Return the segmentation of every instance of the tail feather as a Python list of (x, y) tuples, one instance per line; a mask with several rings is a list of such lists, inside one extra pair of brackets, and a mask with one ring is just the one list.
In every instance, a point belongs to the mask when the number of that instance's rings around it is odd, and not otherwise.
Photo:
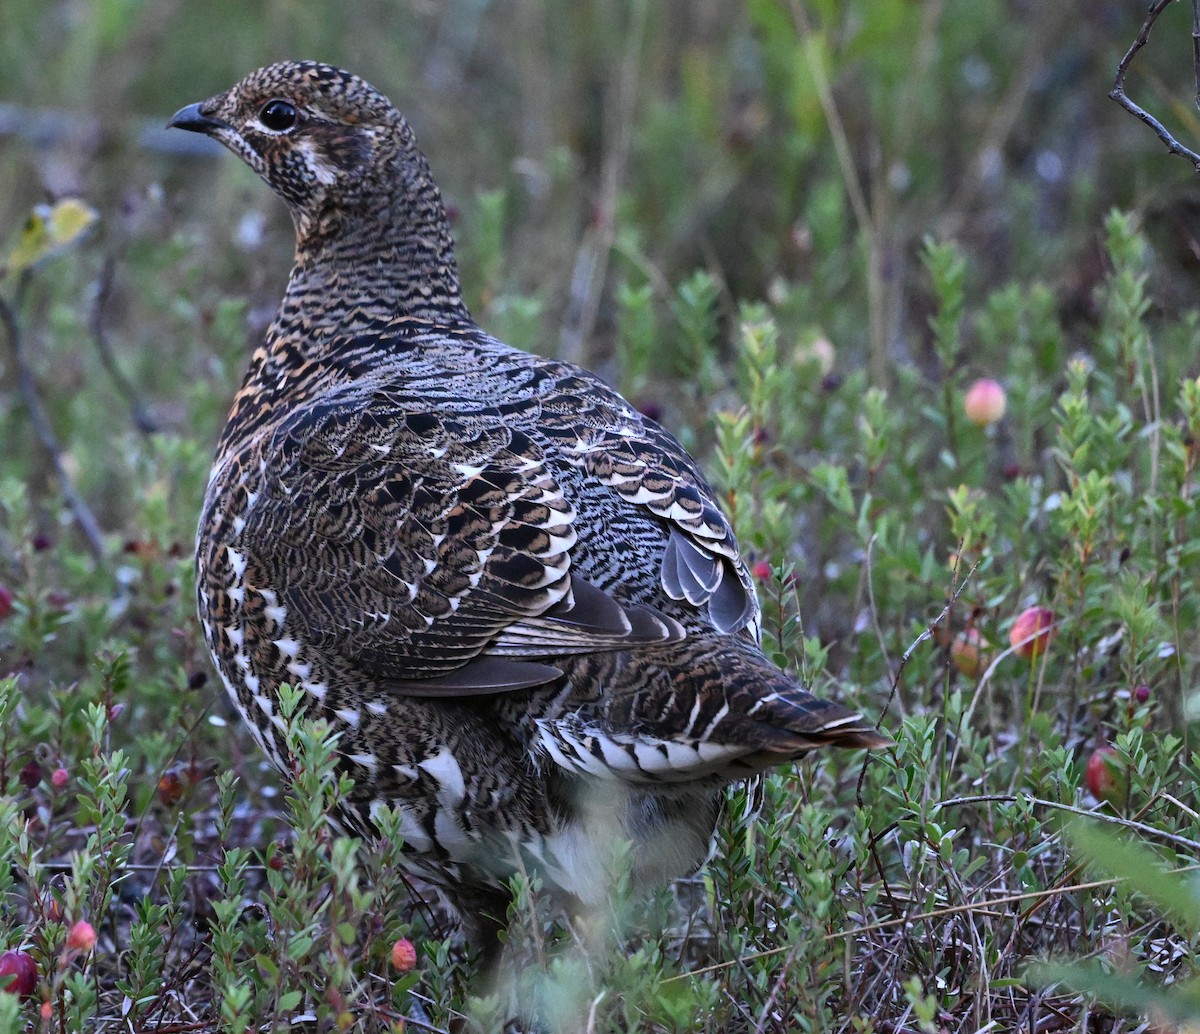
[(728, 705), (721, 719), (708, 730), (707, 738), (715, 742), (748, 746), (755, 752), (791, 757), (825, 746), (848, 748), (879, 748), (889, 746), (893, 741), (878, 730), (859, 713), (840, 704), (817, 697), (768, 660), (754, 644), (742, 640), (733, 648), (726, 642), (724, 650), (700, 667), (714, 667), (718, 675), (706, 685), (700, 684), (697, 691), (706, 695), (718, 691)]
[(879, 749), (891, 746), (894, 742), (860, 714), (839, 704), (819, 698), (777, 672), (778, 684), (751, 705), (750, 713), (732, 718), (726, 729), (713, 729), (713, 739), (728, 739), (755, 747), (754, 753), (777, 757), (771, 764), (778, 764), (813, 750), (826, 747)]
[(609, 691), (600, 713), (585, 708), (539, 722), (544, 745), (556, 762), (569, 769), (594, 774), (605, 771), (628, 779), (681, 781), (723, 773), (731, 780), (784, 763), (825, 746), (878, 749), (893, 742), (856, 711), (815, 696), (769, 661), (750, 639), (737, 636), (714, 636), (643, 648), (625, 655), (592, 655), (569, 663), (606, 666), (604, 670), (588, 670), (582, 684), (605, 684)]

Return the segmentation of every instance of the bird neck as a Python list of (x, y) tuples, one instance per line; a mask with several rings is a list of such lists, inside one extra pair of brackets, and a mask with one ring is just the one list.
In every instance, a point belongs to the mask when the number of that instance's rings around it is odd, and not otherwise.
[(350, 329), (356, 321), (407, 316), (442, 324), (459, 325), (473, 321), (462, 299), (451, 233), (441, 198), (422, 156), (416, 162), (411, 155), (397, 169), (390, 184), (378, 185), (348, 203), (345, 197), (311, 217), (297, 219), (297, 250), (281, 313), (286, 321), (289, 310), (313, 324), (315, 313), (339, 330)]

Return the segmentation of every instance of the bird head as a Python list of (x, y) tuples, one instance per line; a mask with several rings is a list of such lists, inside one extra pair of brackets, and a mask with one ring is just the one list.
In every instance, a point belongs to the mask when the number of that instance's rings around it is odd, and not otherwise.
[(409, 181), (414, 196), (424, 189), (429, 173), (408, 124), (387, 98), (359, 77), (329, 65), (310, 61), (287, 61), (260, 68), (223, 93), (183, 108), (172, 117), (167, 126), (207, 134), (240, 157), (288, 204), (301, 235), (317, 226), (331, 207), (349, 212)]

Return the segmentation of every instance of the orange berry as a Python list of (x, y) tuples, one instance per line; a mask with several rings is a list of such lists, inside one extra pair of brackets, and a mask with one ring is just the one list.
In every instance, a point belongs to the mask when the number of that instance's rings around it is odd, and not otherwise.
[(415, 968), (417, 959), (415, 947), (407, 938), (400, 938), (393, 943), (390, 955), (391, 964), (399, 973), (407, 973)]
[(184, 793), (184, 785), (179, 773), (174, 769), (168, 769), (159, 778), (156, 789), (157, 795), (162, 804), (168, 807), (172, 807), (179, 803)]
[(987, 659), (983, 649), (986, 645), (977, 629), (970, 628), (956, 636), (950, 645), (950, 657), (958, 671), (969, 678), (977, 678), (986, 665)]

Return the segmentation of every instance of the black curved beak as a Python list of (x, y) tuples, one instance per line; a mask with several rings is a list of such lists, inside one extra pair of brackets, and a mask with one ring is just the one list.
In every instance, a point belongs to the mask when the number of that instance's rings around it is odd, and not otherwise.
[(216, 130), (228, 127), (226, 123), (202, 113), (201, 108), (201, 103), (193, 103), (179, 110), (167, 123), (167, 128), (178, 128), (198, 133), (209, 134)]

